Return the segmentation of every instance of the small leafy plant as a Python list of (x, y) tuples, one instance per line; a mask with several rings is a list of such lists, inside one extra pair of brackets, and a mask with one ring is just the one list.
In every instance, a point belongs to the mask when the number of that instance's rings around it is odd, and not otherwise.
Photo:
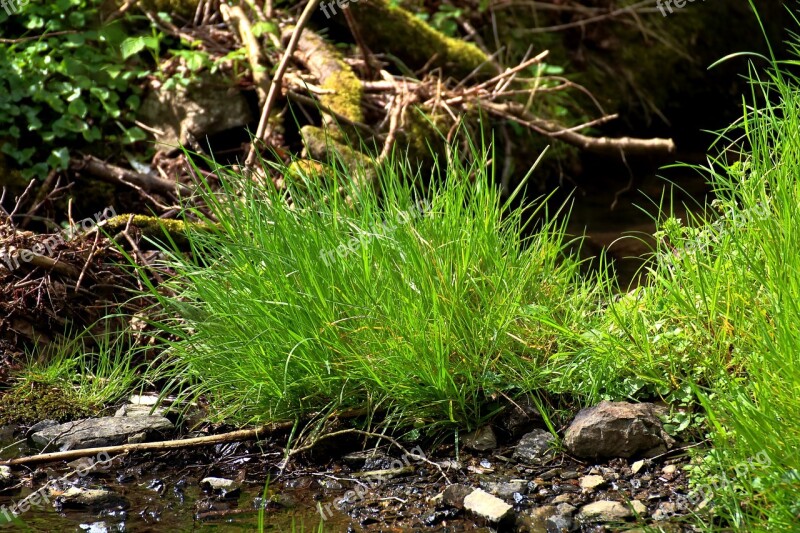
[(103, 27), (99, 25), (99, 0), (59, 0), (54, 2), (20, 4), (18, 13), (10, 15), (0, 9), (0, 23), (7, 38), (15, 39), (14, 43), (0, 43), (0, 132), (3, 153), (11, 158), (22, 170), (23, 178), (42, 177), (51, 169), (67, 168), (71, 152), (76, 148), (102, 140), (104, 145), (129, 144), (145, 139), (144, 131), (133, 125), (132, 117), (139, 105), (140, 99), (136, 81), (144, 72), (126, 68), (120, 60), (119, 45), (126, 35), (121, 21)]

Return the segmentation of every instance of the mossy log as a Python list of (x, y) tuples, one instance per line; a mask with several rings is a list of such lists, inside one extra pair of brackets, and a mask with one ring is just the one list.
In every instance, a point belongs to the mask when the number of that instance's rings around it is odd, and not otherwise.
[(123, 231), (130, 226), (138, 229), (145, 238), (160, 241), (168, 239), (181, 248), (188, 246), (189, 241), (187, 235), (188, 231), (210, 232), (215, 230), (216, 226), (200, 222), (186, 222), (182, 220), (168, 219), (163, 219), (151, 216), (123, 214), (111, 218), (97, 225), (110, 235)]
[[(361, 105), (363, 90), (362, 84), (349, 65), (345, 62), (341, 53), (317, 34), (306, 28), (299, 39), (295, 55), (319, 81), (321, 88), (329, 92), (319, 97), (323, 105), (352, 122), (359, 123), (364, 121)], [(295, 30), (293, 26), (284, 30), (282, 35), (286, 41)], [(332, 125), (334, 118), (326, 115), (325, 120), (327, 125)]]
[(320, 161), (337, 161), (350, 172), (354, 180), (359, 183), (375, 183), (376, 173), (374, 160), (355, 149), (335, 139), (324, 129), (308, 125), (301, 128), (301, 134), (304, 143), (306, 155), (311, 158)]
[(484, 78), (498, 73), (497, 68), (488, 56), (475, 45), (458, 39), (449, 37), (434, 29), (405, 9), (392, 5), (386, 0), (361, 0), (357, 3), (352, 3), (350, 9), (365, 41), (372, 51), (391, 54), (399, 58), (411, 69), (418, 70), (426, 66), (436, 68), (441, 68), (445, 75), (462, 78), (476, 70)]

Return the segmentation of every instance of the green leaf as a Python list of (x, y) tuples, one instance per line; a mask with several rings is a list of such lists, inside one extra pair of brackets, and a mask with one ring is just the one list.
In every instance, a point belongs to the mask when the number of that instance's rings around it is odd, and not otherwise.
[(67, 168), (69, 161), (69, 150), (64, 147), (53, 150), (47, 160), (48, 164), (53, 168), (63, 169)]
[(124, 130), (122, 141), (127, 144), (145, 140), (147, 137), (146, 133), (141, 129), (137, 127), (133, 127)]
[(87, 113), (87, 107), (83, 100), (79, 99), (75, 99), (69, 104), (68, 108), (68, 112), (73, 115), (75, 115), (83, 119)]
[(120, 46), (120, 50), (124, 60), (132, 56), (137, 54), (142, 51), (145, 47), (145, 38), (140, 36), (138, 37), (131, 37), (123, 41)]

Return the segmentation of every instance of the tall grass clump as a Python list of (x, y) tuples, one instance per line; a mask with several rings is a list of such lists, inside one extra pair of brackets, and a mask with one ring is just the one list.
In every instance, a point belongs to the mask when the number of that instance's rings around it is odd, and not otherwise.
[[(800, 80), (788, 72), (798, 61), (780, 63), (772, 59), (766, 74), (751, 68), (751, 95), (742, 120), (721, 134), (718, 141), (725, 151), (700, 169), (708, 177), (716, 196), (709, 209), (685, 222), (669, 216), (662, 220), (657, 235), (660, 239), (650, 270), (647, 285), (618, 299), (607, 310), (606, 328), (594, 344), (594, 356), (604, 362), (615, 356), (619, 365), (632, 368), (627, 379), (632, 389), (648, 390), (684, 407), (681, 429), (694, 425), (713, 439), (714, 447), (693, 470), (694, 491), (688, 500), (702, 525), (709, 530), (728, 527), (743, 531), (797, 531), (800, 514), (800, 423), (797, 418), (800, 394)], [(795, 53), (800, 49), (799, 41), (792, 46)]]
[(521, 237), (531, 206), (513, 207), (503, 199), (487, 171), (487, 158), (477, 155), (471, 164), (452, 163), (439, 179), (424, 184), (400, 165), (383, 165), (373, 187), (359, 186), (346, 170), (333, 170), (334, 175), (288, 178), (285, 192), (219, 169), (220, 191), (204, 195), (215, 221), (212, 231), (193, 231), (189, 236), (193, 260), (173, 252), (167, 253), (175, 276), (159, 289), (165, 308), (180, 315), (177, 322), (161, 324), (178, 337), (168, 348), (176, 378), (209, 399), (218, 417), (243, 422), (277, 419), (325, 409), (362, 407), (393, 412), (412, 424), (472, 426), (486, 416), (504, 399), (541, 386), (556, 369), (547, 361), (567, 344), (557, 341), (558, 330), (574, 331), (598, 304), (589, 297), (592, 285), (581, 282), (578, 261), (567, 255), (563, 227), (542, 217)]

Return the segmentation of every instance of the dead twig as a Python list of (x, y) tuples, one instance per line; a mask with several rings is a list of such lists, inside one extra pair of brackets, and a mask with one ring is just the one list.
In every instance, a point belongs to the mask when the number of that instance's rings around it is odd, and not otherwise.
[(245, 166), (252, 167), (257, 157), (259, 148), (258, 143), (265, 143), (269, 136), (269, 130), (268, 126), (270, 113), (282, 84), (282, 79), (286, 71), (289, 62), (296, 48), (303, 30), (307, 24), (317, 7), (320, 0), (309, 0), (309, 1), (298, 20), (293, 34), (288, 44), (270, 85), (266, 101), (263, 107), (255, 137), (251, 143), (250, 150), (245, 161)]

